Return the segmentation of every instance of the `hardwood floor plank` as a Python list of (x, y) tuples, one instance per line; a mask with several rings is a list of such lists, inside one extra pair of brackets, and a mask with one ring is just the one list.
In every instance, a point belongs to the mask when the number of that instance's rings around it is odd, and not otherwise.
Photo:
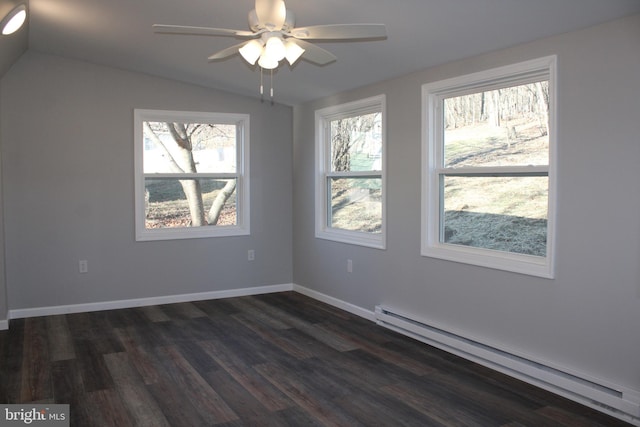
[(208, 424), (215, 424), (233, 421), (239, 419), (238, 415), (234, 412), (214, 389), (197, 372), (180, 353), (178, 349), (174, 347), (164, 347), (158, 349), (156, 356), (173, 382), (186, 395), (203, 419)]
[[(257, 298), (252, 302), (270, 316), (289, 326), (298, 330), (339, 351), (350, 351), (359, 347), (351, 341), (345, 339), (340, 335), (328, 330), (320, 325), (321, 321), (309, 321), (316, 320), (321, 317), (318, 315), (314, 316), (307, 313), (306, 317), (299, 317), (295, 314), (301, 310), (295, 310), (286, 305), (281, 306), (277, 306), (274, 299), (267, 299), (261, 295), (262, 298)], [(265, 302), (265, 299), (272, 303)], [(323, 321), (327, 317), (322, 317)]]
[[(128, 326), (125, 328), (117, 328), (117, 330), (124, 330), (138, 346), (143, 347), (150, 351), (157, 347), (167, 346), (173, 343), (172, 339), (167, 334), (164, 329), (164, 326), (169, 322), (160, 322), (154, 323), (144, 322), (139, 324)], [(117, 337), (121, 340), (121, 335)]]
[(374, 392), (369, 392), (361, 391), (361, 392), (351, 395), (346, 399), (341, 399), (336, 401), (339, 406), (346, 412), (353, 416), (365, 425), (370, 426), (378, 425), (383, 426), (404, 426), (427, 427), (447, 427), (446, 425), (427, 417), (422, 413), (414, 409), (399, 399)]
[(269, 315), (254, 304), (251, 303), (252, 299), (251, 297), (243, 297), (241, 298), (235, 298), (230, 300), (229, 303), (239, 311), (235, 313), (230, 314), (236, 318), (240, 317), (246, 319), (253, 319), (254, 322), (265, 326), (265, 328), (278, 330), (281, 329), (287, 329), (291, 326)]
[(213, 319), (219, 317), (223, 317), (237, 313), (238, 309), (226, 299), (217, 299), (211, 300), (197, 301), (192, 303), (202, 311), (207, 314), (207, 316)]
[(404, 379), (415, 378), (415, 375), (408, 371), (381, 359), (360, 349), (349, 352), (335, 354), (329, 358), (312, 358), (304, 362), (312, 365), (315, 369), (327, 371), (331, 372), (346, 381), (353, 384), (358, 388), (367, 388), (378, 389), (387, 385), (393, 384)]
[(46, 316), (47, 332), (50, 358), (51, 362), (73, 359), (75, 358), (75, 352), (71, 335), (65, 315)]
[(90, 393), (86, 393), (77, 360), (71, 359), (57, 361), (52, 363), (52, 376), (54, 403), (67, 404), (70, 406), (70, 426), (91, 426), (94, 419), (93, 414), (95, 409), (91, 407)]
[(320, 318), (325, 319), (328, 317), (336, 320), (339, 319), (346, 321), (362, 320), (361, 318), (348, 312), (343, 310), (294, 291), (289, 291), (283, 292), (280, 295), (287, 298), (293, 305), (300, 307), (312, 307)]
[(141, 307), (137, 309), (151, 322), (162, 322), (171, 320), (169, 316), (164, 312), (160, 306), (144, 306), (146, 307)]
[(180, 303), (168, 304), (160, 306), (160, 308), (166, 315), (169, 319), (174, 320), (182, 320), (191, 319), (199, 317), (204, 317), (208, 315), (203, 311), (196, 305), (189, 302), (184, 303)]
[(286, 353), (298, 359), (305, 359), (313, 356), (313, 353), (284, 335), (283, 331), (288, 329), (284, 328), (273, 329), (263, 326), (263, 322), (248, 315), (243, 313), (233, 315), (233, 317), (245, 326), (250, 329), (263, 339), (268, 342), (279, 348)]
[(138, 372), (146, 385), (154, 384), (160, 381), (161, 376), (158, 371), (152, 351), (148, 350), (147, 346), (141, 345), (137, 339), (134, 328), (130, 326), (124, 329), (120, 328), (115, 330), (115, 334), (120, 340), (124, 349), (129, 357), (130, 361)]
[(126, 353), (111, 353), (103, 356), (107, 367), (114, 380), (115, 387), (126, 410), (136, 426), (146, 426), (153, 427), (170, 426), (161, 410), (158, 406), (156, 401), (146, 388), (139, 374), (131, 364)]
[(8, 342), (10, 336), (8, 330), (2, 330), (0, 333), (0, 402), (8, 402), (9, 400), (8, 388), (9, 384), (9, 377), (6, 365), (7, 364), (8, 352), (9, 345)]
[(7, 336), (5, 338), (6, 342), (2, 356), (2, 363), (0, 367), (2, 371), (2, 375), (6, 380), (3, 384), (4, 403), (18, 403), (20, 399), (20, 391), (22, 380), (22, 374), (24, 338), (24, 327), (25, 323), (24, 319), (16, 319), (11, 321), (11, 330), (6, 332)]
[(352, 342), (355, 348), (359, 348), (379, 358), (404, 369), (416, 375), (423, 375), (428, 373), (433, 370), (429, 365), (419, 360), (409, 357), (406, 353), (392, 350), (377, 344), (373, 343), (360, 335), (349, 331), (344, 330), (328, 324), (326, 328), (333, 330), (336, 334), (341, 335), (343, 339)]
[(198, 343), (223, 369), (241, 385), (257, 400), (264, 406), (271, 411), (279, 411), (284, 410), (293, 406), (293, 402), (255, 371), (252, 366), (245, 363), (239, 358), (235, 357), (235, 353), (227, 348), (223, 344), (211, 341), (204, 341)]
[(316, 309), (310, 304), (300, 304), (299, 300), (295, 301), (291, 299), (292, 292), (285, 292), (280, 294), (265, 294), (253, 296), (254, 300), (277, 309), (283, 313), (285, 313), (287, 317), (298, 322), (303, 322), (307, 324), (322, 323), (326, 318), (326, 313)]
[(321, 423), (328, 426), (364, 426), (358, 420), (341, 409), (338, 405), (333, 402), (333, 396), (321, 393), (312, 386), (310, 387), (305, 383), (304, 378), (291, 375), (288, 369), (280, 367), (272, 363), (268, 363), (254, 367), (258, 372), (292, 400), (300, 407)]
[(90, 339), (82, 338), (78, 339), (74, 339), (74, 346), (79, 368), (81, 373), (86, 392), (112, 388), (114, 384), (101, 353), (97, 351)]
[(542, 415), (544, 423), (554, 423), (558, 425), (569, 425), (573, 427), (620, 427), (629, 425), (622, 421), (612, 420), (608, 417), (604, 417), (600, 414), (589, 408), (581, 408), (576, 412), (553, 406), (546, 406), (537, 410), (536, 413)]
[(487, 417), (482, 413), (477, 413), (458, 403), (456, 399), (449, 400), (447, 396), (439, 394), (438, 390), (431, 390), (424, 388), (418, 388), (409, 383), (403, 381), (392, 385), (383, 387), (383, 391), (387, 394), (401, 400), (416, 410), (424, 414), (426, 418), (433, 421), (449, 427), (482, 427), (500, 425), (497, 421)]
[(24, 334), (21, 386), (19, 399), (21, 403), (32, 402), (53, 398), (53, 394), (51, 380), (51, 368), (47, 341), (46, 320), (42, 317), (25, 319)]
[(115, 390), (99, 390), (87, 393), (86, 398), (87, 403), (85, 404), (86, 414), (82, 414), (82, 419), (78, 420), (77, 415), (73, 415), (80, 408), (76, 407), (71, 407), (72, 419), (72, 425), (77, 426), (114, 427), (132, 426), (136, 425), (143, 426), (145, 425), (150, 426), (154, 424), (142, 422), (138, 419), (131, 417), (127, 408), (123, 401), (123, 397)]
[(325, 427), (326, 424), (321, 423), (310, 416), (309, 414), (297, 407), (294, 407), (271, 413), (268, 417), (247, 418), (233, 422), (218, 425), (221, 427), (244, 427), (248, 426), (271, 427), (298, 427), (302, 426), (307, 427)]
[[(217, 330), (215, 341), (222, 342), (247, 364), (254, 365), (264, 363), (272, 359), (278, 359), (287, 358), (286, 352), (270, 342), (265, 340), (259, 335), (236, 319), (233, 316), (217, 317), (213, 327)], [(210, 340), (201, 340), (204, 341), (212, 341)]]
[(168, 422), (173, 427), (191, 427), (208, 425), (188, 398), (170, 379), (163, 379), (153, 384), (148, 385), (147, 388), (154, 397)]
[(526, 425), (544, 425), (550, 427), (558, 427), (562, 425), (550, 420), (546, 420), (536, 412), (539, 407), (536, 403), (527, 399), (520, 394), (508, 392), (503, 389), (478, 380), (472, 376), (461, 373), (455, 374), (438, 372), (431, 374), (425, 379), (460, 396), (470, 396), (464, 406), (479, 408), (491, 408), (491, 416), (502, 419), (505, 423), (509, 420), (515, 420)]
[(211, 386), (228, 404), (233, 411), (238, 415), (241, 420), (256, 419), (264, 419), (269, 417), (270, 411), (263, 405), (247, 390), (228, 373), (224, 369), (207, 373), (204, 378)]
[(176, 347), (187, 362), (203, 377), (206, 373), (218, 371), (222, 370), (215, 360), (194, 341), (189, 341), (187, 342), (181, 342), (176, 344)]

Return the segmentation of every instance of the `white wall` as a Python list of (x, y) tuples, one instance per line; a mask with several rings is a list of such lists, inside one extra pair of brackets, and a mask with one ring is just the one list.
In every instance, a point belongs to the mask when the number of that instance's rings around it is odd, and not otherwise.
[[(27, 51), (1, 80), (2, 156), (4, 191), (7, 284), (10, 310), (15, 310), (237, 289), (267, 285), (290, 284), (292, 280), (292, 196), (291, 145), (292, 112), (290, 108), (200, 87)], [(133, 108), (248, 113), (251, 118), (251, 236), (148, 242), (134, 242)], [(88, 259), (89, 274), (78, 274), (79, 259)], [(247, 262), (247, 249), (255, 249), (255, 261)]]
[[(381, 303), (461, 332), (476, 339), (635, 390), (640, 389), (640, 219), (640, 18), (636, 16), (460, 61), (309, 103), (294, 109), (294, 283), (368, 310)], [(558, 54), (558, 197), (556, 279), (549, 280), (420, 256), (420, 204), (421, 84), (553, 54)], [(378, 250), (314, 239), (314, 110), (379, 94), (387, 94), (388, 191), (387, 250)], [(346, 258), (353, 259), (353, 273), (346, 272)]]

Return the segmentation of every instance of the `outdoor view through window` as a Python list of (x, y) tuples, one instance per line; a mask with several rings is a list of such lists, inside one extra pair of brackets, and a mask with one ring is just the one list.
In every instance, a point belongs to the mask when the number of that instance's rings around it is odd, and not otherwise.
[(548, 80), (443, 99), (443, 137), (441, 163), (439, 170), (440, 186), (440, 242), (545, 257), (546, 255), (549, 178), (549, 91)]
[(376, 112), (356, 116), (332, 120), (330, 124), (331, 152), (331, 172), (328, 177), (330, 200), (330, 215), (327, 226), (345, 230), (373, 233), (380, 233), (382, 228), (382, 161), (381, 112)]
[(143, 161), (145, 196), (145, 228), (149, 229), (219, 225), (237, 225), (236, 205), (237, 167), (236, 140), (237, 132), (236, 125), (228, 124), (187, 123), (143, 121), (144, 143)]

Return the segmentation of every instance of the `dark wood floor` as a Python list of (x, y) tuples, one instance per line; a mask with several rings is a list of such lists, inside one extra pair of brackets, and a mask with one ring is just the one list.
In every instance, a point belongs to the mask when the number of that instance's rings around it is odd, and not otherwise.
[(404, 426), (622, 426), (627, 424), (505, 376), (394, 333), (372, 323), (296, 293), (286, 293), (98, 312), (12, 320), (10, 330), (0, 332), (0, 401), (7, 403), (69, 403), (73, 426), (190, 426), (210, 425), (237, 426)]

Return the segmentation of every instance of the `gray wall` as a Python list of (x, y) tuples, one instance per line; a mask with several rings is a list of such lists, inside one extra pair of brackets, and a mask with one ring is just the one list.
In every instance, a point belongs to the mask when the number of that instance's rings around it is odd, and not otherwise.
[[(28, 21), (22, 29), (12, 35), (0, 37), (0, 79), (5, 74), (22, 54), (26, 51), (28, 42)], [(6, 321), (8, 308), (6, 287), (4, 254), (4, 236), (2, 227), (0, 225), (0, 321)], [(17, 0), (0, 2), (0, 17), (3, 17), (21, 2)], [(3, 218), (2, 199), (2, 190), (0, 184), (0, 224), (4, 224)], [(0, 100), (3, 94), (0, 90)], [(3, 125), (0, 119), (0, 128)], [(0, 152), (2, 143), (0, 139)], [(0, 177), (2, 172), (0, 168)]]
[[(27, 21), (20, 30), (13, 34), (8, 36), (4, 36), (0, 37), (0, 78), (6, 73), (20, 56), (27, 50), (28, 42), (28, 17)], [(0, 18), (3, 17), (20, 3), (26, 3), (28, 8), (28, 2), (21, 0), (4, 0), (0, 2)]]
[[(27, 51), (1, 80), (2, 129), (7, 288), (11, 310), (227, 290), (275, 284), (289, 284), (292, 280), (292, 148), (292, 112), (290, 108), (199, 87)], [(247, 113), (251, 116), (251, 236), (148, 242), (134, 242), (133, 108)], [(79, 259), (88, 259), (89, 274), (78, 274)], [(247, 249), (255, 249), (256, 261), (247, 262)]]
[[(309, 103), (294, 109), (294, 283), (371, 311), (376, 304), (384, 304), (485, 342), (640, 391), (640, 267), (640, 53), (640, 15), (596, 27), (482, 55)], [(558, 54), (558, 197), (556, 279), (549, 280), (420, 256), (421, 84), (552, 54)], [(388, 235), (387, 250), (378, 250), (314, 239), (314, 110), (379, 94), (387, 94)], [(353, 259), (353, 274), (346, 273), (347, 258)]]

